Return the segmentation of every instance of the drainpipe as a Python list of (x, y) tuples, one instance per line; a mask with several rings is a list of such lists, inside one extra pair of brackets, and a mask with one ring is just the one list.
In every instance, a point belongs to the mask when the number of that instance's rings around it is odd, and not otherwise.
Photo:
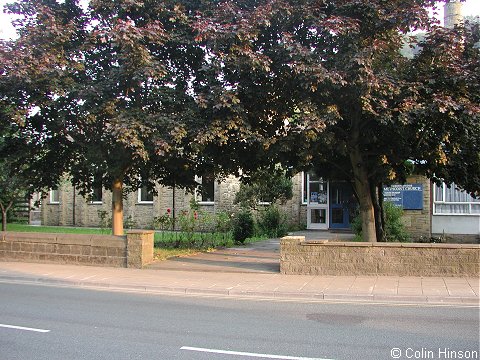
[(175, 231), (175, 181), (172, 188), (172, 231)]
[(73, 200), (72, 215), (72, 222), (73, 226), (76, 226), (76, 189), (74, 185), (73, 187), (73, 197), (72, 202)]

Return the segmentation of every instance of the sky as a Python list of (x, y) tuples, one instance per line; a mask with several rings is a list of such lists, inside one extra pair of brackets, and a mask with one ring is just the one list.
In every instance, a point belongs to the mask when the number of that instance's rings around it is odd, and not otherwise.
[[(10, 22), (11, 18), (7, 15), (3, 13), (3, 7), (6, 3), (13, 2), (9, 0), (0, 0), (0, 39), (7, 39), (13, 37), (15, 33), (14, 29)], [(480, 16), (480, 0), (465, 0), (463, 7), (463, 15), (466, 16), (472, 15), (475, 16)], [(443, 22), (443, 8), (441, 8), (439, 12), (439, 17)]]

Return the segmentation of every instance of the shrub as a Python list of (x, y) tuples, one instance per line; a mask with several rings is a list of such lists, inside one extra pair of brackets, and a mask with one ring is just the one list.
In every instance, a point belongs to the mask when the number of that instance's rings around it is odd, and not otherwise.
[(403, 209), (394, 205), (390, 202), (384, 202), (385, 219), (385, 235), (386, 241), (393, 242), (391, 241), (407, 242), (410, 240), (410, 236), (406, 230), (404, 225), (402, 221)]
[(362, 225), (361, 216), (359, 213), (358, 215), (354, 217), (351, 223), (351, 228), (355, 235), (354, 241), (358, 242), (359, 241), (363, 241), (362, 238)]
[(280, 210), (277, 206), (273, 205), (269, 205), (265, 210), (261, 211), (259, 215), (258, 226), (261, 233), (269, 237), (281, 237), (287, 234), (287, 229), (286, 218), (284, 214)]
[(130, 215), (124, 219), (124, 228), (128, 229), (132, 229), (138, 226), (132, 215)]
[(254, 220), (252, 214), (249, 210), (244, 209), (237, 213), (233, 222), (233, 237), (235, 242), (243, 244), (247, 238), (254, 236)]
[[(403, 209), (394, 205), (393, 203), (389, 202), (384, 202), (385, 224), (384, 232), (385, 236), (385, 241), (390, 242), (407, 242), (410, 240), (410, 236), (406, 230), (402, 221)], [(354, 218), (351, 224), (352, 229), (356, 235), (354, 241), (361, 241), (362, 233), (362, 227), (360, 214)]]
[(153, 222), (153, 227), (154, 229), (158, 229), (162, 231), (169, 230), (173, 230), (173, 220), (171, 216), (170, 215), (170, 209), (168, 209), (166, 213), (160, 216), (156, 217), (154, 217)]
[(155, 236), (155, 247), (168, 248), (187, 248), (204, 249), (213, 248), (221, 246), (231, 246), (233, 242), (231, 230), (231, 216), (225, 212), (212, 213), (205, 211), (193, 208), (189, 210), (183, 210), (176, 218), (175, 222), (173, 218), (171, 209), (168, 209), (164, 215), (154, 218), (153, 224), (153, 228), (160, 230)]
[(109, 212), (108, 212), (104, 210), (97, 210), (97, 213), (100, 220), (100, 227), (102, 234), (105, 233), (106, 233), (111, 230), (112, 224), (112, 220), (110, 216)]

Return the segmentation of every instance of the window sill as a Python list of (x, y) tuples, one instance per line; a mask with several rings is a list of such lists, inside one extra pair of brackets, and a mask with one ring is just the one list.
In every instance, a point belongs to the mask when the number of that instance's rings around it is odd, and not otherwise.
[(214, 206), (215, 204), (215, 202), (199, 202), (197, 203), (201, 206)]
[(480, 213), (433, 213), (433, 216), (475, 216), (480, 217)]
[(155, 203), (152, 201), (143, 201), (139, 202), (136, 202), (135, 206), (136, 205), (141, 205), (139, 206), (146, 205), (152, 205)]

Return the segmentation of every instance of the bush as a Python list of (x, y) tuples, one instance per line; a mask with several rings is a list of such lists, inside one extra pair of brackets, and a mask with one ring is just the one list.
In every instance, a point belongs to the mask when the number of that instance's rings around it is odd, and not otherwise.
[(183, 210), (176, 218), (174, 229), (174, 220), (171, 214), (171, 210), (167, 208), (167, 212), (164, 215), (154, 218), (153, 225), (154, 229), (161, 230), (155, 234), (155, 247), (162, 248), (176, 248), (207, 249), (222, 246), (231, 246), (233, 242), (231, 230), (231, 219), (228, 213), (224, 212), (218, 212), (214, 214), (205, 211), (192, 209), (190, 210)]
[(402, 242), (407, 242), (410, 240), (410, 236), (406, 230), (402, 221), (403, 209), (394, 205), (390, 202), (384, 202), (385, 219), (385, 235), (386, 241), (391, 242), (397, 241)]
[(279, 208), (274, 205), (269, 205), (265, 210), (260, 212), (258, 223), (259, 230), (262, 234), (272, 238), (281, 237), (287, 234), (287, 227), (285, 215), (281, 212)]
[[(410, 236), (406, 230), (402, 221), (403, 209), (394, 205), (390, 202), (384, 202), (385, 224), (384, 232), (385, 234), (385, 241), (390, 242), (407, 242), (410, 240)], [(361, 241), (362, 235), (362, 229), (361, 216), (359, 215), (354, 218), (351, 224), (352, 229), (356, 235), (354, 241)]]
[(277, 168), (278, 169), (260, 169), (251, 176), (248, 183), (242, 183), (239, 190), (236, 194), (234, 203), (248, 208), (257, 209), (259, 204), (263, 202), (273, 203), (278, 202), (282, 204), (293, 197), (293, 183), (291, 178), (282, 170)]
[(247, 238), (254, 236), (254, 220), (252, 214), (249, 210), (244, 209), (237, 213), (234, 219), (233, 224), (233, 237), (235, 242), (243, 244)]

